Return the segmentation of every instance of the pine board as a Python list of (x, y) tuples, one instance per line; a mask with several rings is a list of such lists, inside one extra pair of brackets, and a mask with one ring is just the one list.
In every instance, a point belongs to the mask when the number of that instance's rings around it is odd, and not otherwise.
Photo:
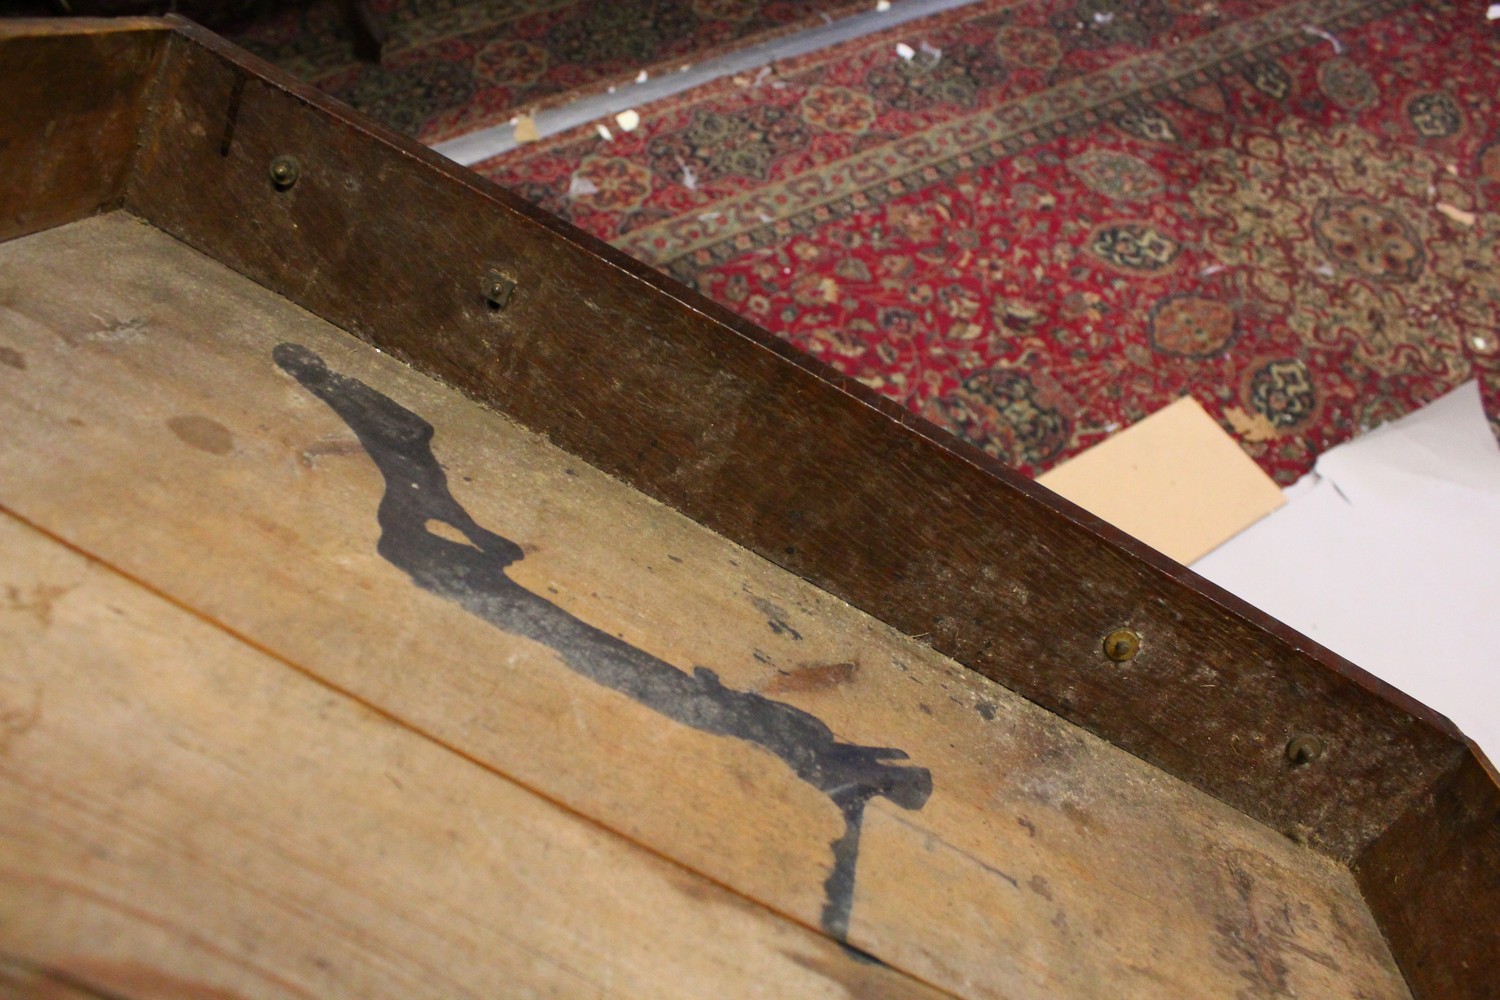
[[(630, 489), (131, 218), (113, 214), (0, 245), (0, 341), (21, 363), (1, 369), (0, 504), (247, 640), (522, 785), (799, 923), (835, 934), (897, 968), (958, 994), (979, 997), (1407, 996), (1348, 871), (997, 686)], [(384, 549), (377, 511), (388, 487), (366, 441), (310, 387), (324, 371), (355, 398), (350, 381), (436, 429), (429, 446), (457, 506), (427, 532), (456, 546), (463, 566), (511, 558), (503, 578), (551, 623), (524, 635), (399, 546)], [(850, 832), (834, 785), (807, 780), (764, 734), (693, 718), (682, 697), (653, 700), (624, 682), (608, 683), (581, 657), (622, 647), (689, 694), (825, 727), (841, 746), (901, 749), (908, 757), (877, 772), (907, 782), (902, 792), (869, 796), (842, 920), (829, 920), (837, 843)], [(385, 466), (430, 476), (406, 451)], [(917, 795), (915, 772), (930, 775), (930, 794)]]
[(0, 514), (0, 632), (6, 651), (0, 668), (0, 995), (158, 998), (325, 997), (814, 997), (829, 1000), (865, 995), (934, 1000), (941, 995), (886, 968), (859, 961), (828, 940), (636, 847), (337, 692), (8, 516)]

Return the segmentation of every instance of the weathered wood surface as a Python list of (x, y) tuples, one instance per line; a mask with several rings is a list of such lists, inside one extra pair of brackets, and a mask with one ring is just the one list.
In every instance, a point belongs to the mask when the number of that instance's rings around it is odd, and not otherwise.
[(0, 21), (0, 151), (0, 239), (44, 229), (119, 204), (145, 111), (145, 92), (168, 33), (163, 22), (134, 19), (90, 22)]
[[(836, 790), (809, 779), (764, 736), (683, 711), (709, 695), (827, 725), (844, 747), (898, 747), (887, 776), (927, 771), (931, 796), (872, 795), (865, 810), (847, 933), (852, 944), (939, 988), (972, 997), (1406, 996), (1389, 955), (1348, 871), (754, 556), (131, 218), (118, 213), (0, 245), (0, 343), (24, 362), (0, 371), (0, 505), (478, 762), (805, 925), (827, 929), (832, 843), (845, 834)], [(677, 686), (665, 700), (580, 662), (578, 623), (597, 631), (586, 652), (631, 647)], [(413, 414), (431, 424), (453, 506), (444, 506), (410, 444)], [(540, 608), (523, 590), (559, 612), (530, 634), (497, 603)], [(507, 552), (506, 588), (485, 574)], [(60, 276), (93, 275), (87, 298)], [(453, 557), (434, 568), (419, 557), (436, 546)], [(384, 407), (384, 423), (359, 416), (360, 407)], [(415, 512), (425, 530), (415, 535), (400, 525)]]
[(774, 915), (555, 806), (312, 679), (5, 515), (0, 515), (0, 642), (0, 945), (0, 996), (10, 979), (20, 997), (59, 995), (230, 1000), (239, 997), (819, 997), (881, 996), (936, 1000), (940, 993), (886, 968), (858, 960), (824, 937)]
[(1400, 956), (1402, 969), (1417, 996), (1461, 1000), (1493, 1000), (1500, 995), (1500, 777), (1477, 750), (1450, 773), (1427, 798), (1383, 835), (1354, 866), (1366, 897), (1379, 914), (1385, 932)]
[(49, 969), (19, 958), (0, 953), (0, 1000), (110, 1000), (109, 996), (78, 982), (61, 970)]
[[(184, 25), (164, 68), (163, 105), (146, 138), (126, 196), (130, 210), (292, 300), (516, 418), (562, 447), (970, 667), (1284, 832), (1347, 862), (1459, 760), (1464, 748), (1446, 721), (1186, 571), (749, 324), (474, 176), (256, 64), (235, 65), (222, 45)], [(1121, 666), (1104, 658), (1101, 638), (1122, 625), (1142, 635), (1141, 655)], [(1310, 766), (1292, 768), (1284, 752), (1290, 738), (1315, 735), (1329, 750)], [(266, 176), (273, 156), (298, 156), (303, 176), (293, 188), (278, 192)], [(518, 284), (504, 310), (488, 306), (482, 288), (491, 268)]]

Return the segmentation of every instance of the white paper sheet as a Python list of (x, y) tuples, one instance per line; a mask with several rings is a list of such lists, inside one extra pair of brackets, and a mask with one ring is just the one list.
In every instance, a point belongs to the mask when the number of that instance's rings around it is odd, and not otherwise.
[(1494, 760), (1500, 760), (1500, 450), (1484, 416), (1476, 383), (1469, 382), (1429, 406), (1320, 456), (1313, 473), (1287, 492), (1290, 503), (1192, 565), (1194, 570), (1449, 717)]

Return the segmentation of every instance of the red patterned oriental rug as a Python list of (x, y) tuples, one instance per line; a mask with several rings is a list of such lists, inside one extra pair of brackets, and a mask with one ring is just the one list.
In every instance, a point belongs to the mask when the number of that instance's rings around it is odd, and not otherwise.
[(359, 62), (353, 53), (341, 4), (335, 0), (311, 0), (290, 7), (231, 37), (233, 41), (394, 128), (433, 143), (511, 120), (513, 115), (633, 79), (642, 68), (653, 74), (874, 6), (876, 0), (370, 0), (369, 7), (389, 35), (380, 65)]
[(1193, 394), (1279, 483), (1294, 481), (1327, 448), (1479, 376), (1491, 419), (1500, 409), (1500, 44), (1480, 5), (1387, 0), (1022, 0), (991, 0), (643, 108), (640, 128), (607, 140), (591, 126), (480, 165), (481, 172), (664, 270), (1027, 473), (1035, 474), (1185, 394)]

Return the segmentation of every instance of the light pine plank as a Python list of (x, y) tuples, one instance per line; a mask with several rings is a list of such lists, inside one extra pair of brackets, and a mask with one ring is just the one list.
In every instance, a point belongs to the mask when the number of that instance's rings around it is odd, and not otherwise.
[(0, 988), (18, 996), (229, 997), (840, 997), (874, 995), (933, 1000), (940, 994), (880, 966), (858, 961), (826, 938), (774, 915), (577, 817), (313, 680), (12, 519), (0, 514), (0, 642), (0, 957)]
[[(430, 447), (466, 517), (521, 547), (505, 576), (560, 611), (682, 673), (707, 666), (730, 692), (753, 692), (808, 714), (852, 745), (899, 748), (931, 775), (932, 795), (913, 809), (876, 796), (866, 810), (848, 931), (851, 943), (946, 990), (978, 997), (1407, 996), (1349, 873), (747, 553), (128, 217), (112, 215), (0, 246), (0, 342), (24, 357), (25, 368), (1, 369), (0, 418), (11, 431), (0, 444), (0, 503), (269, 649), (524, 784), (811, 927), (826, 922), (832, 843), (845, 829), (834, 800), (756, 742), (695, 728), (593, 679), (549, 644), (520, 636), (414, 579), (378, 553), (383, 476), (344, 418), (271, 359), (276, 345), (292, 341), (437, 429)], [(429, 530), (468, 545), (450, 522)], [(87, 296), (67, 275), (90, 274)]]
[(50, 970), (18, 958), (0, 954), (0, 1000), (110, 1000), (106, 996), (75, 981), (59, 970)]

